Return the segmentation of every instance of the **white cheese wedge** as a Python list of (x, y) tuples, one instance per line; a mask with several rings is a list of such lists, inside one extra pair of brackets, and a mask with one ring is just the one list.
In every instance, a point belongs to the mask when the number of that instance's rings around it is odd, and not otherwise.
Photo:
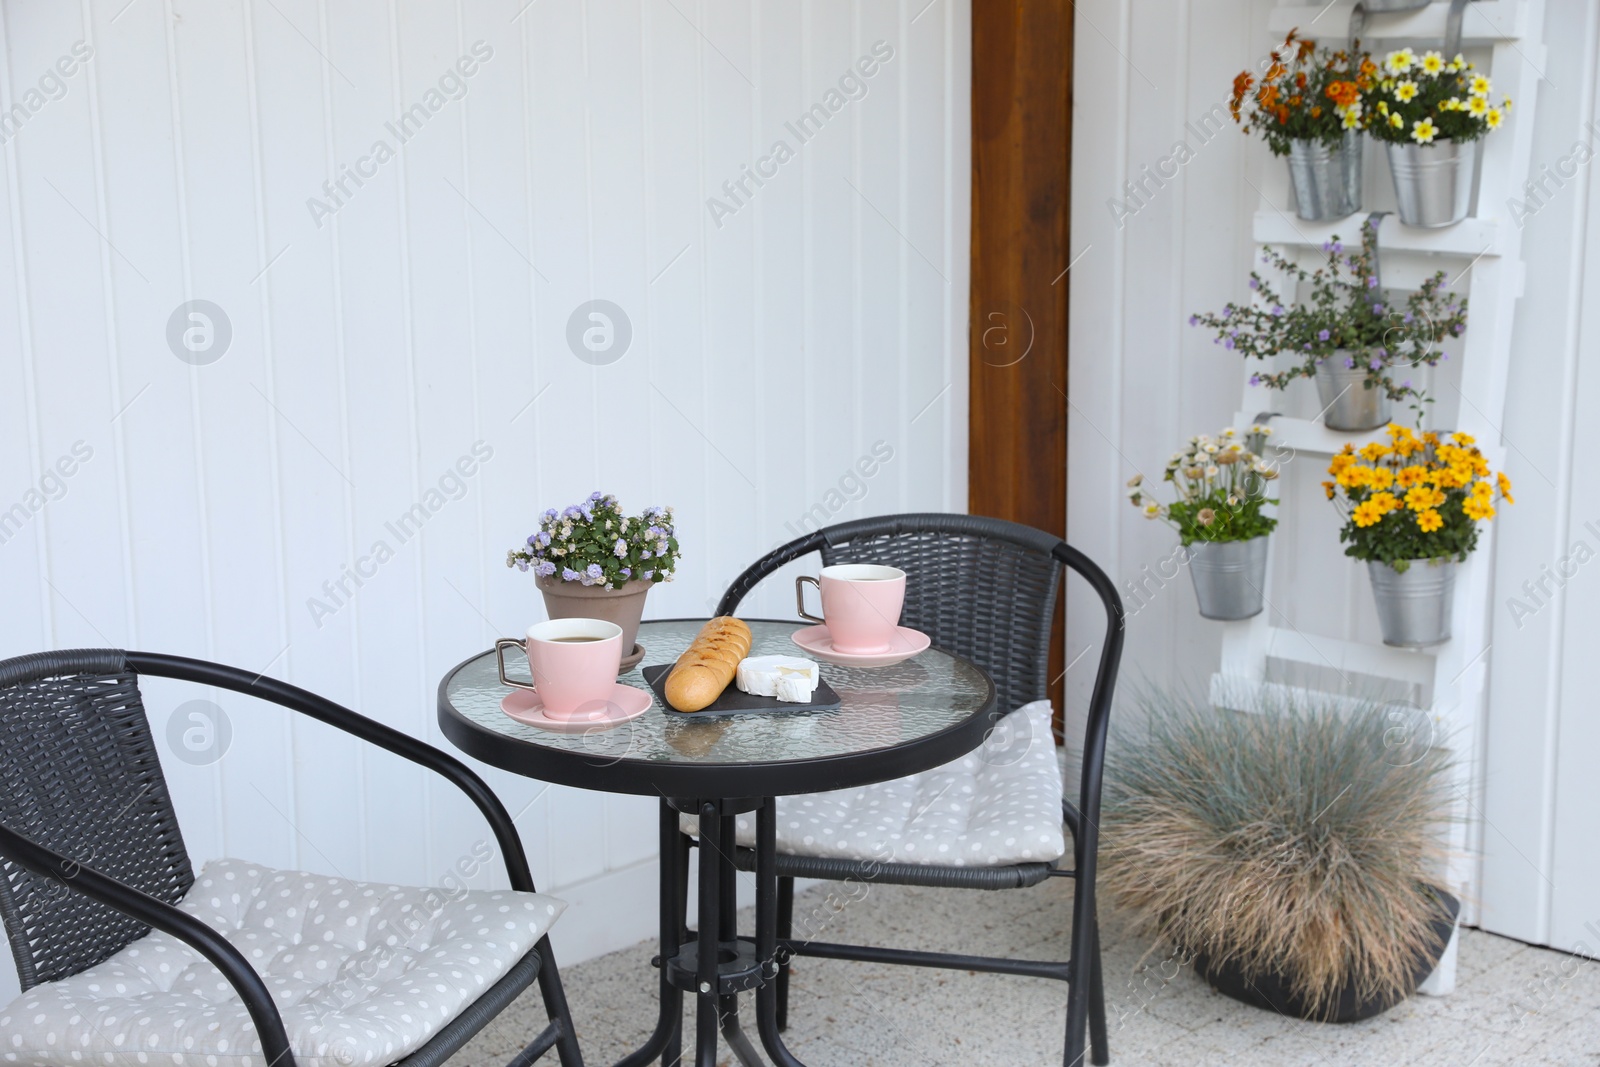
[(801, 657), (772, 655), (746, 658), (739, 663), (736, 672), (736, 685), (742, 691), (751, 695), (773, 697), (786, 702), (806, 702), (810, 700), (820, 678), (817, 663)]

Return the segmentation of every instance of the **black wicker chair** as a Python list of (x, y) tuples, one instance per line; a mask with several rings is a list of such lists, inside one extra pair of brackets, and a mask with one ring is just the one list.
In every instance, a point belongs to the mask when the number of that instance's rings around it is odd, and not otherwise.
[[(985, 867), (852, 860), (791, 854), (778, 855), (780, 944), (789, 955), (953, 968), (1054, 978), (1069, 982), (1064, 1064), (1075, 1067), (1083, 1061), (1086, 1027), (1095, 1065), (1109, 1063), (1094, 888), (1103, 759), (1112, 695), (1123, 642), (1124, 607), (1109, 577), (1082, 553), (1043, 531), (997, 519), (951, 514), (907, 514), (844, 522), (785, 543), (752, 565), (731, 584), (718, 605), (717, 614), (734, 614), (743, 598), (764, 578), (788, 562), (815, 551), (826, 565), (845, 562), (888, 564), (908, 572), (903, 623), (930, 635), (934, 645), (970, 658), (993, 676), (999, 706), (1007, 712), (1047, 696), (1050, 633), (1063, 566), (1084, 577), (1105, 606), (1107, 625), (1089, 705), (1081, 759), (1081, 786), (1077, 804), (1062, 798), (1062, 815), (1073, 840), (1073, 870), (1042, 862)], [(792, 939), (793, 879), (798, 877), (958, 888), (1009, 889), (1035, 885), (1050, 877), (1075, 878), (1071, 960), (1067, 962), (1025, 961), (807, 941)], [(786, 1025), (788, 968), (785, 962), (778, 976), (779, 1025)], [(753, 867), (754, 855), (740, 850), (740, 867)]]
[[(105, 961), (156, 929), (184, 941), (217, 967), (245, 1004), (269, 1067), (293, 1067), (295, 1061), (282, 1019), (266, 984), (239, 949), (205, 923), (177, 907), (195, 881), (147, 722), (139, 686), (140, 675), (174, 678), (262, 698), (335, 727), (442, 775), (466, 793), (489, 821), (515, 891), (535, 891), (523, 847), (508, 812), (480, 778), (459, 761), (405, 734), (292, 685), (210, 662), (158, 654), (112, 650), (74, 650), (33, 654), (0, 662), (0, 908), (24, 990), (71, 976)], [(581, 1067), (582, 1059), (547, 935), (499, 980), (401, 1062), (407, 1067), (433, 1067), (451, 1056), (537, 980), (550, 1023), (510, 1064), (523, 1067), (554, 1047), (564, 1067)]]

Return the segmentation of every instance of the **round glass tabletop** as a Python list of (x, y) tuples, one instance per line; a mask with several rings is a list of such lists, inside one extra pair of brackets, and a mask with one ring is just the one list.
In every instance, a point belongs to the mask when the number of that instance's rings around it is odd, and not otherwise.
[[(514, 691), (500, 684), (493, 651), (470, 658), (449, 672), (440, 684), (438, 713), (442, 731), (461, 750), (492, 765), (542, 780), (605, 791), (702, 799), (772, 796), (845, 788), (913, 774), (952, 760), (980, 745), (995, 716), (994, 686), (985, 672), (963, 658), (936, 648), (895, 666), (868, 668), (819, 664), (822, 677), (841, 697), (839, 709), (759, 712), (693, 719), (664, 706), (658, 698), (636, 719), (582, 733), (559, 733), (519, 723), (500, 710), (501, 699)], [(646, 652), (640, 665), (618, 677), (620, 682), (650, 693), (641, 668), (674, 662), (698, 633), (704, 619), (643, 622), (637, 639)], [(801, 653), (789, 637), (802, 623), (748, 620), (753, 636), (752, 655)], [(507, 655), (508, 670), (516, 677), (516, 656)]]

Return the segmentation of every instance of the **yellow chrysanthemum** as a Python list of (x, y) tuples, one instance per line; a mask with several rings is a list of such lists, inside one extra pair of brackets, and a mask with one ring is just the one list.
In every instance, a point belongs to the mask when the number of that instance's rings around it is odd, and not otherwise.
[(1369, 484), (1373, 468), (1366, 467), (1355, 463), (1342, 469), (1336, 473), (1336, 480), (1338, 484), (1346, 488), (1359, 488)]
[(1503, 124), (1503, 113), (1498, 109), (1490, 109), (1484, 116), (1485, 123), (1489, 129), (1497, 129)]
[(1418, 486), (1411, 489), (1406, 493), (1405, 500), (1406, 506), (1412, 510), (1420, 512), (1434, 507), (1434, 490), (1424, 486)]
[(1420, 63), (1423, 70), (1430, 74), (1439, 74), (1444, 70), (1445, 62), (1441, 54), (1436, 51), (1429, 51), (1422, 56)]
[(1476, 481), (1472, 486), (1471, 493), (1474, 497), (1486, 499), (1493, 495), (1494, 487), (1487, 481)]
[(1396, 481), (1400, 487), (1407, 489), (1423, 484), (1427, 472), (1425, 468), (1413, 465), (1400, 468), (1396, 475)]
[(1402, 505), (1398, 497), (1389, 492), (1376, 492), (1368, 499), (1384, 513), (1401, 509)]
[(1409, 80), (1397, 82), (1394, 92), (1397, 99), (1402, 102), (1408, 102), (1416, 97), (1418, 90), (1417, 84)]
[(1377, 524), (1383, 517), (1384, 513), (1376, 504), (1369, 500), (1358, 504), (1352, 515), (1355, 524), (1359, 527), (1367, 527)]
[(1511, 493), (1511, 481), (1505, 473), (1499, 472), (1496, 477), (1498, 488), (1503, 498), (1509, 503), (1514, 503)]
[(1422, 436), (1423, 442), (1430, 446), (1435, 446), (1439, 444), (1439, 438), (1437, 433), (1433, 431), (1426, 431)]
[(1425, 117), (1413, 124), (1411, 138), (1420, 145), (1426, 145), (1432, 143), (1437, 135), (1438, 131), (1431, 118)]
[(1386, 467), (1379, 467), (1373, 469), (1372, 473), (1368, 480), (1369, 486), (1376, 490), (1388, 490), (1394, 483), (1395, 477), (1393, 471)]
[(1477, 521), (1493, 518), (1496, 512), (1492, 503), (1473, 497), (1468, 497), (1462, 504), (1463, 512), (1470, 518)]
[(1429, 533), (1439, 529), (1443, 526), (1443, 519), (1437, 510), (1429, 509), (1417, 514), (1417, 523), (1422, 532)]
[(1387, 446), (1377, 442), (1371, 442), (1360, 448), (1359, 455), (1369, 463), (1374, 463), (1390, 453), (1391, 449)]
[(1472, 96), (1467, 103), (1467, 110), (1473, 117), (1484, 118), (1490, 109), (1487, 101), (1484, 97)]
[(1335, 495), (1335, 491), (1336, 487), (1334, 482), (1330, 481), (1326, 481), (1321, 483), (1329, 500), (1333, 499)]
[(1389, 53), (1384, 62), (1384, 67), (1392, 74), (1398, 75), (1407, 73), (1415, 63), (1416, 59), (1413, 50), (1408, 47)]
[(1473, 97), (1484, 98), (1491, 94), (1491, 82), (1489, 78), (1483, 75), (1475, 75), (1470, 81), (1469, 92)]

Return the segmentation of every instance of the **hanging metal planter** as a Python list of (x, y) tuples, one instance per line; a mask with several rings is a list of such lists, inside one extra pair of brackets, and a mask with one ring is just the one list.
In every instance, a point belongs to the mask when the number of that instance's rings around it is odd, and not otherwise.
[(1385, 426), (1391, 419), (1391, 403), (1387, 391), (1380, 385), (1368, 385), (1368, 368), (1360, 363), (1350, 366), (1353, 361), (1345, 351), (1339, 350), (1316, 364), (1314, 378), (1322, 407), (1324, 425), (1330, 429), (1342, 431), (1366, 431)]
[(1290, 142), (1288, 168), (1295, 193), (1298, 217), (1308, 221), (1329, 221), (1342, 218), (1361, 210), (1363, 149), (1365, 139), (1356, 131), (1347, 131), (1339, 143), (1331, 147), (1320, 141), (1298, 139)]
[(1457, 564), (1454, 560), (1412, 560), (1403, 572), (1384, 562), (1368, 561), (1368, 567), (1384, 643), (1391, 646), (1409, 648), (1433, 647), (1450, 639), (1453, 596)]
[(1186, 547), (1187, 560), (1202, 617), (1222, 621), (1236, 621), (1253, 617), (1263, 610), (1267, 560), (1268, 534), (1247, 540), (1193, 543)]
[(1387, 142), (1385, 146), (1394, 182), (1399, 217), (1406, 225), (1435, 228), (1456, 224), (1466, 217), (1470, 208), (1471, 193), (1479, 142), (1443, 141), (1427, 145)]

